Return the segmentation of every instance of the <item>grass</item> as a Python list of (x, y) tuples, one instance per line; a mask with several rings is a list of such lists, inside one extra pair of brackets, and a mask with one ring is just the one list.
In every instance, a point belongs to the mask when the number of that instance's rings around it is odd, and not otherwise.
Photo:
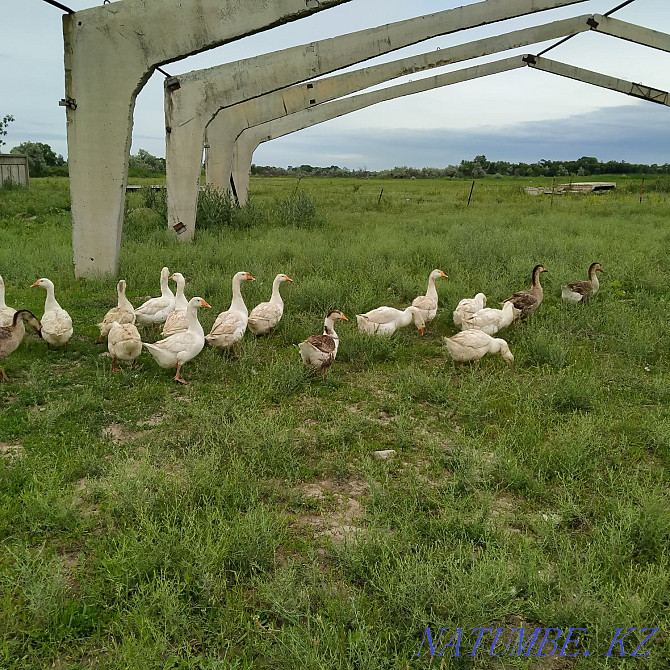
[[(30, 190), (0, 191), (0, 271), (6, 282), (8, 303), (42, 314), (44, 294), (28, 287), (41, 275), (55, 281), (57, 298), (74, 318), (75, 335), (67, 351), (50, 351), (33, 335), (3, 363), (12, 383), (0, 385), (0, 598), (0, 668), (83, 668), (442, 668), (628, 668), (667, 668), (670, 578), (669, 547), (670, 384), (667, 327), (670, 317), (668, 193), (647, 177), (643, 202), (639, 203), (639, 180), (620, 179), (614, 193), (530, 198), (521, 189), (532, 180), (479, 180), (468, 208), (470, 181), (302, 179), (252, 179), (252, 205), (239, 213), (223, 206), (229, 225), (216, 226), (217, 200), (205, 204), (210, 217), (193, 244), (179, 245), (163, 227), (161, 198), (138, 192), (128, 196), (120, 273), (135, 304), (155, 293), (163, 264), (187, 277), (187, 295), (202, 295), (215, 309), (200, 311), (206, 330), (229, 302), (233, 273), (247, 269), (259, 280), (242, 286), (247, 305), (268, 299), (275, 273), (289, 273), (295, 283), (281, 287), (287, 310), (275, 336), (256, 340), (247, 333), (237, 358), (207, 349), (183, 370), (191, 385), (181, 388), (145, 354), (138, 369), (113, 376), (95, 325), (116, 300), (115, 280), (78, 281), (72, 278), (69, 199), (66, 179), (32, 179)], [(459, 371), (445, 357), (440, 338), (454, 333), (451, 311), (460, 298), (484, 291), (491, 306), (529, 283), (530, 270), (545, 263), (545, 302), (527, 323), (503, 331), (517, 360), (514, 374), (499, 357), (486, 357), (478, 369)], [(402, 306), (424, 291), (429, 271), (438, 267), (451, 277), (438, 283), (441, 308), (423, 339), (409, 328), (386, 340), (367, 339), (343, 323), (338, 361), (324, 380), (305, 372), (294, 344), (320, 330), (325, 312), (337, 307), (350, 316), (382, 304)], [(575, 659), (494, 658), (485, 645), (470, 659), (475, 627), (586, 627), (582, 644), (592, 655)], [(616, 628), (659, 627), (645, 658), (604, 659)], [(415, 657), (426, 626), (464, 629), (461, 657)], [(587, 306), (565, 306), (560, 299), (560, 284), (582, 277), (595, 259), (605, 266), (600, 292)], [(396, 449), (393, 461), (375, 461), (370, 454), (379, 449)]]

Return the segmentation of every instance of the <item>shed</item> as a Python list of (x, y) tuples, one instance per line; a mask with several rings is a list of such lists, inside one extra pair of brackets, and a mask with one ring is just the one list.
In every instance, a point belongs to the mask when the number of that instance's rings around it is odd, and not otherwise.
[(28, 156), (19, 154), (0, 154), (0, 187), (6, 181), (10, 181), (28, 188), (29, 186), (29, 173)]

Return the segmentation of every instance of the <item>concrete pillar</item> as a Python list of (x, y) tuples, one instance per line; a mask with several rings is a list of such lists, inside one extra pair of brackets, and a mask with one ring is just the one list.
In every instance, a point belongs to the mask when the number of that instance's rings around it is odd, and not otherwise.
[(73, 245), (75, 274), (79, 277), (117, 272), (135, 98), (157, 65), (181, 58), (350, 0), (276, 0), (272, 3), (262, 0), (124, 0), (62, 16), (63, 24), (68, 143), (73, 225)]
[(234, 145), (232, 163), (232, 178), (240, 206), (246, 204), (248, 197), (250, 170), (254, 150), (262, 143), (384, 101), (493, 74), (504, 72), (526, 66), (618, 92), (659, 104), (670, 106), (670, 96), (668, 92), (566, 64), (542, 57), (528, 55), (508, 58), (414, 82), (410, 82), (320, 105), (243, 130)]
[(511, 32), (436, 51), (293, 86), (221, 110), (207, 126), (207, 135), (210, 146), (209, 159), (206, 167), (207, 181), (220, 189), (229, 189), (231, 175), (232, 138), (239, 135), (244, 129), (286, 116), (321, 103), (353, 93), (394, 78), (539, 42), (553, 40), (587, 31), (596, 31), (666, 51), (670, 37), (662, 33), (598, 15), (585, 15)]
[[(197, 184), (205, 129), (215, 115), (220, 110), (315, 77), (433, 37), (534, 12), (578, 3), (585, 0), (487, 0), (474, 4), (312, 43), (205, 70), (200, 70), (166, 80), (166, 144), (168, 199), (168, 226), (182, 229), (181, 240), (189, 239), (194, 235), (197, 200)], [(191, 144), (197, 138), (197, 149)]]

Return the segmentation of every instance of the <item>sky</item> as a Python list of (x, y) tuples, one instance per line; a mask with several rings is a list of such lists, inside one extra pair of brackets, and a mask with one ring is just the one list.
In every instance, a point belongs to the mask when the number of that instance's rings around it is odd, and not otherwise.
[[(261, 145), (254, 155), (255, 164), (284, 166), (306, 164), (379, 170), (401, 165), (443, 167), (484, 153), (490, 160), (534, 162), (544, 159), (569, 160), (585, 156), (649, 164), (670, 162), (670, 108), (534, 70), (524, 68), (383, 103)], [(3, 152), (25, 141), (47, 142), (57, 152), (67, 156), (65, 110), (57, 104), (64, 94), (62, 11), (40, 0), (0, 0), (0, 118), (9, 113), (17, 119), (9, 127)], [(354, 0), (294, 22), (164, 66), (168, 74), (175, 75), (412, 17), (470, 4), (472, 0)], [(546, 55), (556, 60), (665, 90), (670, 90), (670, 54), (591, 32), (578, 35)], [(578, 4), (432, 39), (366, 62), (372, 65), (572, 16), (608, 12), (622, 0), (588, 0)], [(156, 71), (138, 97), (135, 109), (132, 154), (142, 148), (159, 157), (165, 155), (163, 96), (163, 75)], [(670, 2), (666, 0), (638, 0), (612, 15), (617, 18), (670, 34)], [(540, 51), (553, 43), (546, 43), (394, 80), (390, 85), (516, 54)], [(102, 4), (83, 0), (62, 1), (75, 11)]]

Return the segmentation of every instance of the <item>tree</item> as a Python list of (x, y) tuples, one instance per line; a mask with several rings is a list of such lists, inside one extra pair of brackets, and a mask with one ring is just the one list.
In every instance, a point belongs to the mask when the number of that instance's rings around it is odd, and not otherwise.
[(39, 142), (24, 142), (9, 151), (13, 154), (24, 154), (28, 156), (29, 168), (31, 177), (41, 177), (49, 175), (54, 168), (58, 168), (65, 165), (65, 160), (62, 155), (57, 155), (48, 144)]
[(0, 123), (0, 143), (0, 147), (6, 143), (1, 139), (2, 137), (7, 135), (7, 131), (6, 129), (10, 122), (12, 122), (16, 119), (11, 115), (5, 115)]

